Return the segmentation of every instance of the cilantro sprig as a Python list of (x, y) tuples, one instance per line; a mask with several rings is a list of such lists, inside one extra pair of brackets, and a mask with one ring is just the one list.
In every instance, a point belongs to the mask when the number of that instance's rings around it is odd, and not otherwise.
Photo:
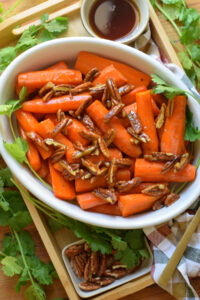
[[(37, 26), (35, 25), (30, 26), (29, 28), (24, 31), (20, 38), (15, 46), (3, 48), (0, 52), (0, 72), (4, 72), (3, 71), (11, 62), (16, 56), (30, 48), (40, 43), (56, 38), (61, 34), (67, 31), (68, 27), (68, 18), (66, 17), (57, 17), (51, 21), (48, 21), (48, 14), (43, 14), (45, 15), (41, 16), (41, 20), (42, 24)], [(1, 10), (1, 5), (0, 8)]]
[(178, 48), (173, 42), (172, 41), (173, 45), (179, 49), (178, 56), (181, 62), (186, 73), (196, 87), (200, 90), (200, 47), (199, 43), (200, 31), (200, 14), (196, 9), (187, 7), (185, 0), (160, 0), (160, 2), (156, 0), (151, 0), (153, 7), (158, 9), (162, 14), (172, 25), (176, 31), (179, 37), (183, 50)]

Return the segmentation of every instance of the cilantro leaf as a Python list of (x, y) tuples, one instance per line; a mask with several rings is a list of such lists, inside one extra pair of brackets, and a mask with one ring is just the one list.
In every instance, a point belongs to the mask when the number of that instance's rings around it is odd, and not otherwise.
[(20, 163), (26, 162), (27, 161), (26, 154), (27, 150), (28, 152), (28, 146), (27, 142), (23, 139), (18, 137), (12, 144), (8, 144), (8, 143), (4, 141), (4, 145), (7, 151)]
[(170, 15), (171, 19), (173, 20), (177, 20), (179, 17), (180, 6), (176, 5), (169, 5), (165, 4), (164, 3), (163, 8), (168, 15)]
[(129, 244), (132, 249), (142, 249), (144, 246), (144, 235), (142, 230), (141, 229), (137, 229), (135, 230), (131, 230), (126, 232), (124, 240)]
[(162, 3), (171, 5), (176, 4), (182, 4), (182, 1), (180, 0), (161, 0)]
[(36, 37), (41, 27), (33, 25), (31, 26), (25, 30), (20, 38), (17, 43), (15, 47), (16, 51), (20, 53), (25, 51), (30, 48), (36, 45), (37, 45), (37, 39)]
[(7, 47), (0, 50), (0, 72), (4, 72), (3, 71), (11, 62), (16, 56), (16, 52), (15, 47)]
[(193, 63), (192, 61), (187, 54), (183, 51), (182, 51), (178, 53), (178, 57), (183, 66), (185, 70), (189, 70), (193, 67)]
[(40, 19), (43, 25), (49, 18), (49, 17), (48, 13), (43, 14), (40, 18)]
[(20, 231), (18, 234), (20, 242), (21, 242), (22, 247), (24, 255), (34, 255), (35, 249), (34, 242), (29, 232), (27, 231)]
[(14, 230), (19, 231), (24, 228), (28, 226), (28, 225), (32, 223), (32, 219), (28, 211), (18, 211), (17, 213), (12, 216), (9, 220), (9, 223), (10, 227)]
[(186, 122), (185, 131), (185, 135), (184, 139), (188, 141), (194, 142), (196, 140), (200, 140), (200, 132), (199, 128), (194, 126), (193, 118), (193, 114), (190, 110), (188, 106), (186, 108)]
[(46, 298), (44, 290), (37, 284), (35, 283), (31, 285), (25, 290), (24, 295), (27, 300), (45, 300)]
[(151, 78), (153, 82), (159, 85), (166, 85), (165, 81), (160, 78), (160, 77), (155, 74), (151, 74)]
[[(9, 203), (8, 203), (3, 195), (2, 191), (1, 190), (0, 199), (0, 207), (2, 210), (6, 212), (9, 211)], [(0, 181), (1, 183), (1, 179)]]
[(13, 236), (9, 234), (10, 235), (5, 235), (2, 241), (2, 252), (8, 256), (14, 256), (14, 258), (17, 254), (19, 250), (19, 248), (14, 237)]
[(148, 252), (147, 248), (144, 248), (139, 250), (139, 254), (143, 257), (147, 259), (151, 258), (150, 257), (149, 250)]
[(57, 17), (51, 21), (47, 23), (44, 23), (43, 25), (45, 29), (49, 32), (53, 34), (54, 37), (56, 37), (60, 34), (64, 32), (68, 29), (68, 19), (65, 17)]
[(192, 59), (195, 61), (195, 60), (200, 61), (200, 45), (193, 44), (189, 46), (189, 47), (191, 54)]
[(182, 33), (180, 37), (181, 43), (185, 45), (190, 44), (199, 39), (200, 33), (200, 18), (198, 21), (194, 22), (191, 24), (182, 27)]
[[(6, 211), (1, 208), (0, 209), (0, 226), (7, 226), (9, 223), (10, 215), (9, 211)], [(1, 207), (1, 203), (0, 205)]]
[(28, 270), (28, 269), (29, 268), (25, 267), (22, 272), (20, 277), (16, 285), (15, 286), (15, 290), (18, 294), (20, 291), (21, 286), (22, 286), (26, 285), (29, 279)]
[(28, 93), (27, 88), (28, 87), (23, 86), (20, 91), (19, 94), (19, 101), (21, 102), (25, 100), (27, 96)]
[(3, 179), (3, 182), (4, 186), (9, 187), (13, 187), (14, 185), (12, 181), (11, 182), (12, 174), (9, 168), (7, 167), (3, 169), (0, 169), (0, 177), (2, 181)]
[(14, 276), (16, 274), (21, 274), (22, 270), (22, 267), (17, 264), (17, 259), (15, 257), (11, 256), (8, 256), (4, 258), (1, 260), (2, 268), (2, 272), (3, 270), (4, 274), (10, 277)]
[(52, 34), (47, 30), (45, 28), (45, 31), (44, 29), (38, 39), (38, 42), (41, 43), (51, 40), (54, 38)]
[(124, 265), (126, 265), (128, 269), (129, 269), (135, 266), (139, 263), (140, 257), (140, 255), (135, 251), (134, 251), (129, 247), (128, 247), (123, 251), (118, 251), (115, 255), (115, 259), (120, 260), (120, 262)]

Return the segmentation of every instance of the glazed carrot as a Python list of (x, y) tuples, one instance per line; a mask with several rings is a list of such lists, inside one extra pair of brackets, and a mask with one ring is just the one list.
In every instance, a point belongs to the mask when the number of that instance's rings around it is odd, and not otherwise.
[(57, 171), (62, 172), (64, 171), (64, 168), (59, 164), (61, 163), (57, 162), (53, 164), (53, 166)]
[(131, 179), (131, 171), (129, 169), (125, 168), (123, 168), (119, 169), (116, 173), (116, 180), (119, 181), (127, 181)]
[(185, 182), (192, 181), (195, 179), (195, 175), (196, 169), (194, 165), (189, 164), (181, 171), (177, 173), (175, 173), (172, 169), (167, 172), (164, 174), (162, 174), (162, 168), (164, 164), (165, 163), (154, 162), (150, 162), (144, 159), (136, 159), (135, 166), (135, 177), (141, 177), (142, 181), (145, 182), (163, 182), (161, 181), (170, 182)]
[(39, 121), (43, 119), (44, 115), (43, 113), (34, 113), (33, 116)]
[(100, 198), (91, 193), (87, 193), (83, 194), (77, 195), (77, 200), (79, 204), (80, 207), (84, 210), (90, 209), (90, 208), (107, 203), (108, 203), (107, 201)]
[(37, 149), (32, 141), (27, 137), (25, 132), (21, 126), (20, 125), (19, 129), (21, 137), (27, 141), (29, 149), (28, 149), (27, 153), (27, 157), (30, 164), (32, 168), (36, 171), (38, 171), (41, 167), (41, 161), (40, 156)]
[[(142, 192), (143, 189), (144, 191), (144, 189), (149, 187), (153, 185), (155, 185), (155, 182), (143, 182), (141, 183), (137, 186), (131, 189), (131, 191), (130, 189), (128, 193), (131, 194), (138, 194)], [(166, 186), (168, 186), (168, 183), (166, 182), (158, 182), (158, 183), (156, 182), (156, 184), (163, 184)], [(127, 194), (127, 192), (125, 193), (121, 193), (123, 194)]]
[(121, 195), (119, 196), (118, 205), (120, 210), (123, 217), (125, 217), (141, 212), (145, 211), (151, 208), (154, 203), (159, 197), (156, 197), (143, 194), (130, 194), (126, 195)]
[(103, 84), (107, 82), (105, 81), (110, 78), (112, 78), (115, 83), (117, 87), (121, 86), (127, 83), (127, 81), (126, 77), (119, 72), (114, 66), (114, 65), (110, 64), (112, 65), (110, 65), (106, 67), (102, 70), (101, 70), (99, 75), (94, 79), (93, 84), (95, 85), (99, 84)]
[(82, 75), (79, 71), (75, 70), (68, 69), (64, 70), (57, 70), (37, 71), (22, 73), (19, 74), (17, 80), (17, 84), (19, 88), (23, 87), (23, 86), (27, 87), (29, 93), (30, 89), (32, 93), (32, 91), (40, 88), (49, 82), (52, 82), (57, 85), (62, 84), (68, 84), (77, 85), (81, 83), (82, 81)]
[(107, 158), (102, 154), (100, 152), (100, 154), (96, 156), (97, 155), (90, 155), (86, 158), (89, 160), (94, 163), (97, 163), (101, 161), (105, 161), (107, 160), (112, 161), (113, 158), (119, 159), (122, 158), (122, 152), (115, 148), (109, 148), (109, 152), (110, 154), (109, 158)]
[(81, 94), (75, 95), (71, 97), (67, 95), (59, 97), (57, 97), (45, 102), (41, 99), (36, 99), (24, 102), (23, 106), (23, 110), (26, 111), (37, 113), (55, 113), (60, 109), (63, 111), (76, 110), (80, 105), (86, 101), (86, 100), (91, 99), (91, 97), (88, 93), (85, 93)]
[[(123, 109), (128, 115), (130, 112), (131, 111), (135, 111), (133, 112), (137, 113), (137, 103), (135, 103), (137, 102), (133, 103), (124, 107)], [(154, 100), (151, 97), (151, 101), (152, 107), (153, 115), (156, 116), (158, 115), (160, 111)], [(123, 120), (124, 124), (126, 124), (125, 121), (124, 122)], [(127, 119), (125, 118), (124, 118), (125, 120)], [(125, 127), (127, 127), (126, 125)], [(121, 124), (121, 121), (120, 122)]]
[(154, 151), (157, 152), (159, 147), (157, 133), (154, 120), (152, 108), (151, 99), (151, 92), (149, 91), (144, 91), (146, 92), (137, 93), (136, 96), (137, 109), (137, 113), (143, 126), (143, 132), (148, 135), (149, 139), (151, 140), (145, 143), (142, 143), (142, 146), (144, 154), (149, 154)]
[(65, 200), (73, 200), (75, 197), (75, 192), (73, 182), (71, 182), (67, 180), (65, 180), (63, 176), (56, 170), (54, 168), (50, 161), (49, 162), (49, 168), (51, 176), (52, 183), (54, 195), (58, 198)]
[(89, 209), (89, 211), (99, 213), (106, 214), (110, 215), (121, 216), (121, 213), (117, 204), (112, 205), (110, 204), (104, 204), (102, 205), (96, 206)]
[(133, 103), (124, 107), (123, 109), (127, 114), (131, 113), (129, 112), (132, 111), (136, 113), (137, 113), (137, 103), (135, 103), (137, 102)]
[(135, 88), (130, 92), (126, 94), (121, 97), (122, 102), (126, 105), (132, 104), (132, 103), (136, 102), (136, 95), (138, 92), (142, 92), (147, 90), (146, 86), (139, 86)]
[(163, 95), (159, 94), (151, 94), (152, 97), (159, 107), (161, 107), (162, 103), (166, 103), (166, 101)]
[(87, 146), (89, 144), (89, 140), (86, 139), (81, 136), (80, 133), (82, 131), (88, 131), (88, 129), (79, 121), (73, 118), (68, 118), (72, 120), (72, 122), (71, 124), (67, 126), (68, 135), (67, 135), (70, 140), (75, 143), (78, 142), (80, 142), (83, 146)]
[(91, 69), (95, 67), (100, 71), (111, 64), (113, 64), (117, 70), (118, 69), (127, 79), (129, 83), (134, 85), (137, 86), (135, 87), (143, 85), (147, 87), (150, 82), (150, 76), (134, 68), (122, 63), (99, 56), (89, 52), (85, 52), (83, 51), (78, 54), (78, 57), (75, 65), (75, 69), (77, 69), (81, 71), (84, 75)]
[[(161, 151), (168, 153), (172, 153), (176, 155), (180, 155), (183, 153), (184, 145), (185, 123), (186, 96), (177, 96), (173, 98), (174, 102), (174, 106), (172, 114), (172, 116), (167, 117), (167, 118), (164, 125), (164, 129), (161, 140)], [(169, 102), (168, 107), (170, 104)]]
[(100, 101), (97, 100), (91, 104), (86, 110), (89, 115), (94, 121), (100, 130), (101, 130), (105, 133), (111, 128), (115, 129), (116, 131), (116, 135), (114, 139), (114, 144), (123, 152), (131, 157), (137, 157), (141, 154), (141, 150), (139, 146), (131, 143), (130, 141), (131, 137), (126, 130), (120, 123), (117, 118), (114, 118), (107, 124), (104, 123), (104, 117), (108, 112), (108, 111), (103, 105)]
[(48, 177), (47, 176), (49, 173), (49, 167), (47, 161), (48, 160), (42, 160), (41, 165), (41, 167), (38, 171), (38, 175), (42, 178)]
[(160, 110), (155, 101), (151, 96), (151, 101), (152, 107), (153, 115), (156, 116), (160, 113)]
[(45, 69), (45, 71), (50, 70), (64, 70), (68, 69), (68, 68), (67, 64), (63, 61), (61, 61)]
[(35, 145), (41, 156), (42, 156), (43, 160), (45, 160), (50, 157), (53, 153), (53, 152), (52, 148), (49, 148), (49, 150), (46, 150), (39, 146), (40, 145)]
[(75, 180), (75, 187), (76, 193), (80, 193), (89, 192), (99, 187), (106, 187), (106, 178), (103, 176), (98, 176), (98, 177), (95, 181), (91, 183), (90, 179), (84, 180), (79, 178)]
[(37, 128), (38, 123), (37, 119), (30, 113), (22, 110), (23, 109), (17, 109), (19, 110), (15, 111), (15, 115), (20, 125), (23, 129), (23, 130), (27, 132), (30, 131), (35, 131), (36, 126)]
[(123, 127), (126, 128), (130, 126), (130, 122), (128, 118), (129, 117), (123, 117), (125, 118), (121, 117), (118, 117), (118, 120)]

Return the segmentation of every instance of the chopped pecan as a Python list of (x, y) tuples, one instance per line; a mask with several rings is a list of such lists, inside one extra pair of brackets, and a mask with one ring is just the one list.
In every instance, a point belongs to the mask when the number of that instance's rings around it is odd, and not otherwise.
[(125, 269), (119, 269), (113, 270), (107, 269), (104, 273), (104, 275), (114, 277), (116, 279), (122, 278), (123, 277), (127, 274), (127, 270)]
[(137, 186), (141, 183), (141, 179), (140, 177), (136, 177), (131, 180), (127, 181), (121, 181), (117, 182), (117, 188), (120, 193), (129, 191), (133, 188)]
[(104, 92), (104, 90), (106, 86), (105, 84), (97, 84), (96, 86), (89, 88), (90, 95), (94, 98), (96, 98), (96, 99), (100, 97), (102, 97), (102, 96)]
[(119, 168), (130, 167), (132, 165), (133, 161), (132, 159), (126, 158), (119, 158), (121, 159), (116, 159), (116, 164)]
[(111, 157), (110, 156), (110, 153), (108, 148), (107, 147), (106, 143), (102, 137), (100, 136), (99, 135), (98, 140), (99, 147), (103, 155), (107, 158)]
[(94, 68), (93, 68), (86, 73), (84, 80), (84, 82), (92, 82), (97, 75), (98, 77), (99, 71), (95, 66)]
[(41, 97), (45, 96), (48, 92), (52, 90), (55, 85), (53, 84), (55, 83), (49, 82), (43, 86), (39, 91), (38, 93), (40, 97)]
[(72, 268), (74, 272), (78, 277), (79, 278), (81, 279), (83, 275), (83, 273), (81, 269), (80, 269), (78, 264), (76, 263), (74, 255), (73, 257), (71, 257), (70, 263)]
[(161, 184), (154, 184), (142, 190), (141, 193), (152, 196), (161, 196), (165, 195), (169, 193), (169, 188), (165, 186), (167, 185)]
[(51, 90), (43, 96), (42, 100), (45, 102), (51, 99), (54, 95), (54, 94), (53, 90)]
[(135, 87), (134, 85), (127, 84), (122, 86), (118, 89), (119, 94), (122, 96), (132, 91)]
[(124, 106), (124, 104), (122, 103), (120, 103), (116, 105), (112, 107), (112, 108), (104, 117), (104, 123), (109, 123), (113, 117), (118, 115), (122, 110)]
[(164, 206), (164, 202), (167, 196), (166, 195), (164, 196), (163, 197), (159, 199), (155, 202), (154, 203), (152, 207), (152, 211), (153, 209), (154, 211), (160, 209)]
[(107, 176), (107, 183), (109, 187), (113, 187), (115, 185), (116, 181), (116, 172), (118, 168), (116, 164), (116, 158), (113, 158), (110, 164), (110, 165)]
[(85, 111), (87, 107), (91, 104), (92, 100), (92, 96), (91, 98), (89, 98), (85, 101), (77, 108), (75, 112), (75, 116), (78, 117), (82, 115)]
[(170, 194), (166, 197), (166, 198), (164, 202), (165, 206), (169, 207), (167, 206), (169, 206), (179, 199), (180, 197), (178, 194), (172, 193)]
[(172, 161), (177, 158), (177, 156), (171, 153), (159, 152), (152, 152), (152, 153), (148, 155), (144, 155), (144, 158), (149, 161)]
[(166, 105), (167, 104), (163, 103), (162, 104), (159, 115), (158, 115), (156, 123), (156, 128), (159, 129), (162, 127), (165, 121), (165, 119)]
[(66, 151), (65, 148), (58, 148), (51, 156), (51, 161), (53, 164), (57, 162), (64, 156)]
[(106, 80), (106, 85), (112, 98), (118, 101), (119, 102), (121, 101), (121, 97), (119, 93), (116, 85), (112, 78)]
[(98, 283), (102, 286), (106, 286), (114, 282), (116, 280), (114, 278), (110, 277), (102, 277), (99, 281)]
[(101, 100), (104, 105), (106, 105), (106, 101), (108, 100), (109, 96), (109, 92), (107, 86), (106, 86), (103, 93)]
[(86, 263), (84, 270), (84, 272), (83, 276), (86, 281), (90, 280), (91, 276), (92, 277), (90, 265), (91, 265), (90, 262), (91, 262), (90, 257)]
[[(150, 141), (150, 139), (148, 135), (144, 133), (142, 133), (138, 135), (137, 135), (132, 127), (128, 127), (127, 129), (128, 133), (132, 136), (137, 140), (140, 142), (146, 143)], [(135, 144), (135, 141), (134, 142)]]
[(83, 123), (86, 127), (87, 128), (91, 131), (94, 131), (95, 129), (95, 128), (94, 124), (92, 120), (89, 116), (90, 115), (84, 114), (82, 121)]
[(79, 132), (79, 133), (82, 137), (91, 141), (93, 141), (97, 140), (99, 136), (95, 133), (90, 131), (84, 130), (82, 131)]
[(167, 173), (167, 172), (173, 168), (178, 159), (178, 158), (177, 156), (174, 160), (166, 162), (163, 166), (161, 172), (163, 174)]
[(81, 158), (82, 165), (88, 169), (90, 173), (94, 175), (98, 175), (98, 173), (100, 170), (97, 165), (93, 163), (89, 160)]
[(92, 275), (96, 275), (98, 271), (99, 267), (99, 253), (97, 252), (92, 251), (91, 253), (90, 260), (90, 268)]
[(84, 248), (84, 244), (76, 244), (78, 245), (73, 245), (66, 249), (65, 252), (66, 256), (71, 257), (73, 257), (83, 252)]
[(96, 146), (90, 146), (86, 148), (82, 151), (77, 151), (73, 154), (73, 158), (76, 159), (78, 159), (88, 155), (92, 153), (96, 148)]
[(71, 176), (75, 177), (77, 173), (78, 170), (74, 170), (69, 164), (66, 160), (60, 160), (59, 163), (63, 168), (63, 169), (67, 171), (67, 174), (68, 172)]
[(58, 109), (57, 114), (57, 121), (60, 122), (64, 119), (65, 119), (65, 113), (60, 109)]
[[(83, 180), (86, 180), (91, 178), (92, 176), (92, 174), (90, 172), (86, 171), (85, 171), (81, 174), (80, 178)], [(82, 170), (81, 169), (81, 171), (82, 171)]]
[(174, 172), (177, 172), (175, 173), (182, 171), (188, 163), (189, 161), (189, 153), (185, 153), (181, 155), (180, 160), (181, 161), (176, 162), (174, 166)]
[(79, 283), (79, 288), (85, 291), (93, 291), (98, 289), (102, 286), (99, 284), (90, 282), (86, 281), (87, 282), (83, 282)]
[(85, 149), (81, 142), (80, 141), (76, 141), (76, 143), (74, 143), (74, 148), (79, 151), (84, 151)]
[(59, 142), (58, 142), (55, 140), (51, 138), (47, 138), (44, 140), (45, 144), (47, 144), (49, 146), (53, 146), (57, 148), (57, 147), (60, 148), (65, 149), (66, 151), (66, 146), (63, 144)]
[(77, 255), (73, 257), (75, 258), (74, 259), (79, 269), (80, 274), (81, 272), (81, 278), (83, 275), (86, 262), (85, 261), (81, 255)]
[(26, 134), (28, 138), (30, 138), (35, 144), (39, 146), (43, 149), (47, 151), (49, 150), (49, 148), (45, 143), (42, 137), (37, 134), (38, 133), (32, 132), (27, 132)]
[(98, 272), (98, 276), (101, 277), (104, 273), (107, 267), (106, 260), (107, 262), (107, 256), (106, 254), (102, 254), (100, 258), (99, 268)]
[(113, 191), (115, 190), (100, 188), (93, 190), (92, 194), (93, 193), (96, 196), (102, 199), (107, 201), (107, 202), (111, 204), (115, 204), (117, 201), (117, 196), (115, 192)]
[(129, 115), (127, 115), (130, 122), (131, 126), (135, 133), (136, 134), (138, 135), (142, 133), (143, 126), (142, 125), (140, 121), (138, 116), (137, 115), (134, 111), (129, 111), (131, 112), (127, 114)]
[(74, 85), (61, 84), (61, 85), (54, 86), (53, 88), (54, 94), (55, 96), (59, 96), (67, 94), (69, 94), (74, 87)]
[(51, 134), (52, 137), (55, 137), (60, 131), (61, 133), (61, 131), (66, 125), (68, 121), (68, 119), (66, 118), (62, 120), (56, 125), (56, 126), (53, 130)]
[(104, 136), (105, 137), (103, 137), (108, 148), (111, 144), (112, 144), (116, 135), (116, 130), (111, 128), (111, 130), (110, 128), (107, 132)]

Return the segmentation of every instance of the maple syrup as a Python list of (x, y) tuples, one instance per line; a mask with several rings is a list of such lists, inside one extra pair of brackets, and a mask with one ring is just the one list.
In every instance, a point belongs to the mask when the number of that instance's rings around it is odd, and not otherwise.
[(90, 26), (91, 26), (96, 35), (100, 36), (99, 37), (111, 40), (122, 40), (128, 38), (136, 29), (138, 25), (139, 21), (139, 11), (135, 4), (130, 0), (97, 0), (93, 5), (90, 12), (89, 17)]

